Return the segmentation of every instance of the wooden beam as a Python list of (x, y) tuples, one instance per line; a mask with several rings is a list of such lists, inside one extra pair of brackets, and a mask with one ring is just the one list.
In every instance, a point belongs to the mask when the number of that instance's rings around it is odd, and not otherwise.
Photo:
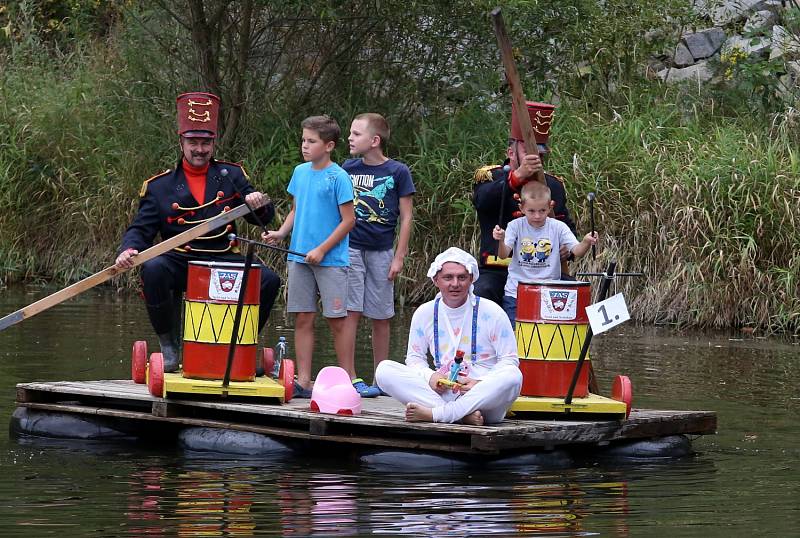
[[(512, 96), (512, 102), (523, 136), (526, 153), (539, 156), (539, 152), (527, 107), (526, 101), (513, 55), (511, 43), (507, 34), (500, 7), (496, 7), (491, 13), (495, 33), (499, 46), (507, 80)], [(544, 173), (541, 169), (533, 178), (542, 183), (546, 183)]]
[[(0, 331), (18, 323), (113, 278), (114, 277), (127, 271), (127, 269), (119, 269), (112, 265), (82, 280), (10, 314), (0, 319)], [(212, 219), (197, 225), (182, 233), (165, 240), (138, 254), (133, 259), (134, 267), (178, 247), (183, 245), (200, 236), (223, 226), (237, 218), (246, 215), (249, 211), (247, 205), (243, 204), (231, 210), (220, 214)]]

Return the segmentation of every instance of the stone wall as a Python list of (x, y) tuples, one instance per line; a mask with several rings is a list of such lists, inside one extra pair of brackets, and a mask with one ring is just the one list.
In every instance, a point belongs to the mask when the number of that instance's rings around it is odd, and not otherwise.
[(792, 17), (800, 17), (800, 1), (784, 0), (693, 0), (694, 8), (700, 21), (707, 23), (707, 27), (683, 34), (677, 45), (652, 66), (657, 76), (668, 83), (687, 81), (704, 82), (725, 78), (727, 66), (745, 59), (756, 57), (766, 60), (781, 60), (784, 66), (783, 72), (778, 74), (784, 90), (793, 86), (800, 77), (800, 36), (794, 34), (781, 24)]

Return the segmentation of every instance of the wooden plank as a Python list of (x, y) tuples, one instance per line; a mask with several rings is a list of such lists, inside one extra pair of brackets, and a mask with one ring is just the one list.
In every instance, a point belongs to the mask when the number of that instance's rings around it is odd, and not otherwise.
[(356, 436), (348, 435), (332, 435), (320, 436), (307, 432), (278, 427), (248, 424), (244, 425), (222, 421), (184, 417), (157, 417), (149, 413), (142, 413), (136, 412), (60, 404), (25, 403), (19, 406), (39, 410), (120, 418), (141, 421), (148, 421), (165, 422), (189, 426), (228, 429), (302, 440), (334, 442), (340, 444), (433, 451), (434, 452), (461, 453), (468, 454), (474, 452), (467, 446), (422, 440)]
[[(0, 331), (18, 323), (79, 294), (118, 275), (130, 269), (119, 269), (112, 265), (84, 279), (8, 315), (0, 319)], [(133, 259), (133, 268), (145, 262), (175, 248), (179, 247), (204, 234), (221, 227), (235, 219), (250, 213), (247, 205), (243, 204), (231, 210), (220, 214), (208, 221), (196, 225), (188, 230), (163, 241), (137, 254)]]
[[(500, 7), (491, 12), (492, 21), (506, 75), (506, 79), (512, 95), (512, 104), (516, 112), (516, 116), (522, 133), (526, 154), (539, 156), (539, 152), (519, 76), (510, 41), (506, 31)], [(546, 184), (546, 180), (542, 169), (535, 174), (535, 180)]]

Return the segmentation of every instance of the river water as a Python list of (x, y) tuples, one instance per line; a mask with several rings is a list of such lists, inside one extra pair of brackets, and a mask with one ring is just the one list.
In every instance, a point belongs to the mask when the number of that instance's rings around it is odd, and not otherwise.
[[(364, 535), (515, 536), (796, 536), (800, 527), (800, 422), (795, 415), (800, 409), (800, 347), (796, 341), (717, 333), (691, 333), (626, 325), (594, 339), (595, 368), (606, 392), (614, 375), (625, 372), (634, 382), (634, 407), (717, 411), (719, 434), (694, 440), (695, 455), (675, 460), (611, 461), (591, 457), (562, 466), (446, 471), (374, 470), (355, 457), (325, 455), (252, 459), (186, 454), (173, 445), (49, 440), (0, 436), (0, 536), (360, 536)], [(156, 344), (138, 298), (93, 290), (0, 333), (0, 414), (6, 422), (13, 411), (16, 382), (129, 378), (130, 346), (134, 340), (146, 338), (153, 350)], [(46, 295), (44, 290), (0, 290), (0, 317)], [(267, 343), (272, 346), (280, 334), (292, 342), (290, 322), (276, 311), (267, 329)], [(410, 310), (399, 316), (393, 332), (393, 358), (400, 359), (405, 347), (403, 333), (410, 319)], [(372, 368), (366, 330), (359, 335), (359, 371), (366, 373)], [(331, 347), (319, 337), (316, 366), (334, 362)]]

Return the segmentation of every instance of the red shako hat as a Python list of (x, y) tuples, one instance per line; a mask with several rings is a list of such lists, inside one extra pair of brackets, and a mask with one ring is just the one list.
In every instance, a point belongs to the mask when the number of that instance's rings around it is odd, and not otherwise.
[[(526, 103), (531, 123), (534, 131), (537, 144), (546, 145), (549, 138), (550, 128), (554, 113), (555, 105), (537, 102), (527, 101)], [(523, 140), (522, 131), (516, 115), (516, 109), (512, 105), (512, 112), (510, 133), (510, 137), (516, 140)]]
[(178, 134), (182, 136), (216, 138), (218, 125), (218, 118), (220, 99), (214, 94), (202, 92), (190, 92), (179, 95), (176, 100), (177, 108), (177, 116)]

